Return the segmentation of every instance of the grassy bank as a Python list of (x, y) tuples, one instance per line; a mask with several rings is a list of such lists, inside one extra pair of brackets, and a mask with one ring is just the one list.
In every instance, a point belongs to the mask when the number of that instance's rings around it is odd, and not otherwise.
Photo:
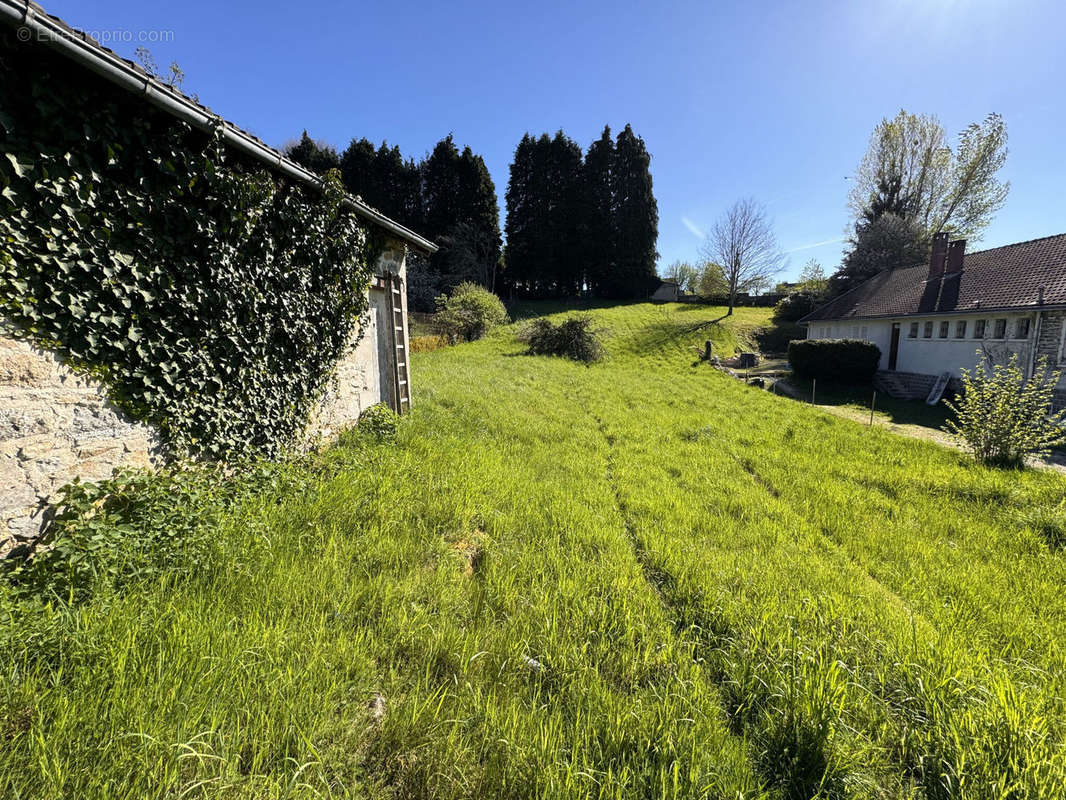
[(262, 492), (222, 515), (201, 568), (188, 577), (158, 577), (75, 604), (30, 607), (8, 600), (0, 651), (0, 797), (739, 797), (1050, 798), (1066, 783), (1063, 555), (1048, 544), (1065, 528), (1063, 478), (1050, 472), (1002, 473), (974, 466), (957, 452), (859, 425), (744, 385), (693, 361), (706, 338), (720, 354), (749, 345), (767, 324), (767, 311), (743, 308), (724, 320), (720, 309), (639, 304), (591, 310), (607, 339), (608, 359), (591, 367), (523, 354), (511, 328), (478, 343), (418, 354), (412, 363), (416, 405), (393, 447), (350, 436), (289, 489)]

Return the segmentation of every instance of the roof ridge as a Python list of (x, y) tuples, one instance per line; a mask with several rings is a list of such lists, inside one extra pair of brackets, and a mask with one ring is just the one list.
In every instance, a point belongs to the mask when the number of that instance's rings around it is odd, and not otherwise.
[(979, 250), (969, 251), (964, 255), (971, 255), (979, 253), (986, 253), (995, 250), (999, 250), (1031, 244), (1049, 239), (1066, 238), (1066, 232), (1056, 234), (1030, 239), (990, 248)]

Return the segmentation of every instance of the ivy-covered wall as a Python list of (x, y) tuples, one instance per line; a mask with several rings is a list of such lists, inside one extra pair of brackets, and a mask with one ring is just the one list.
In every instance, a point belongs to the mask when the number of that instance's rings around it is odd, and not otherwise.
[(217, 458), (259, 454), (270, 456), (302, 439), (313, 410), (328, 388), (337, 364), (357, 338), (368, 305), (367, 290), (381, 243), (343, 204), (340, 182), (331, 178), (322, 192), (287, 182), (227, 150), (221, 139), (195, 130), (34, 43), (20, 44), (7, 29), (0, 31), (0, 321), (4, 333), (57, 353), (68, 365), (102, 383), (110, 400), (132, 418), (156, 429), (166, 455)]

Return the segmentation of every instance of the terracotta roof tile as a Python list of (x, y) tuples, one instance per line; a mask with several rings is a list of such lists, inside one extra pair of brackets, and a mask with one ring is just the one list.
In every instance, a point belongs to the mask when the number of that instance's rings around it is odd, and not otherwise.
[(1066, 305), (1066, 233), (991, 249), (964, 254), (962, 271), (930, 281), (928, 264), (886, 270), (807, 315), (800, 322), (826, 320), (900, 316), (937, 313), (956, 313), (979, 310), (1022, 309), (1038, 306), (1041, 287), (1044, 305)]

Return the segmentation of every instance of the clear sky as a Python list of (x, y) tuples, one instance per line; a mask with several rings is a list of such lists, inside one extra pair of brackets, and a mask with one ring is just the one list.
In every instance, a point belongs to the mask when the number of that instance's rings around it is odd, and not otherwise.
[[(171, 41), (147, 44), (161, 67), (175, 59), (186, 72), (185, 88), (220, 114), (277, 146), (307, 130), (342, 149), (353, 136), (388, 141), (419, 159), (447, 132), (485, 157), (502, 204), (511, 155), (523, 133), (563, 130), (586, 148), (607, 122), (616, 131), (628, 122), (648, 143), (658, 204), (660, 264), (695, 258), (701, 234), (737, 197), (752, 196), (766, 203), (791, 264), (781, 277), (791, 277), (813, 256), (830, 272), (838, 264), (847, 222), (847, 177), (854, 169), (878, 120), (899, 110), (936, 114), (953, 138), (965, 125), (997, 110), (1008, 123), (1010, 153), (1003, 174), (1013, 184), (1006, 204), (975, 249), (1066, 232), (1066, 7), (1060, 0), (918, 0), (766, 2), (475, 2), (300, 2), (92, 0), (43, 0), (44, 8), (82, 30), (173, 31)], [(111, 48), (130, 58), (138, 42), (111, 41)]]

